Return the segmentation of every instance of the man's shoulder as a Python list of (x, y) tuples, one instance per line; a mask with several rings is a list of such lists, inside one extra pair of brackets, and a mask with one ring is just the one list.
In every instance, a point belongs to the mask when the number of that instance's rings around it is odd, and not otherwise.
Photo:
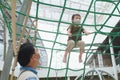
[(25, 70), (22, 74), (29, 74), (33, 75), (34, 73), (33, 72), (29, 70)]
[(35, 77), (28, 77), (30, 78), (26, 78), (26, 80), (39, 80)]
[(35, 74), (31, 71), (25, 71), (22, 73), (21, 74), (18, 78), (18, 80), (38, 80), (38, 78), (36, 74)]

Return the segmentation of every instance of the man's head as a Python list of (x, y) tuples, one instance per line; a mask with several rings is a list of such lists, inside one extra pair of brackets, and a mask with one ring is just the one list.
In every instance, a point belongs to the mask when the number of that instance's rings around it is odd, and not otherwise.
[(26, 43), (22, 44), (19, 50), (18, 55), (18, 61), (20, 65), (24, 67), (27, 66), (31, 67), (36, 68), (39, 63), (39, 60), (40, 56), (38, 52), (34, 47), (32, 43)]
[(72, 23), (79, 24), (80, 24), (81, 20), (81, 16), (78, 14), (73, 14), (71, 19), (72, 21)]

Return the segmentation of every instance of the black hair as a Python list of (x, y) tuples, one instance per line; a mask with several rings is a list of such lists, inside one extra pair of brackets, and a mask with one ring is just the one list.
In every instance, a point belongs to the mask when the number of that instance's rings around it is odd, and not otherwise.
[(35, 55), (35, 50), (33, 44), (29, 42), (22, 44), (18, 52), (18, 61), (20, 65), (24, 67), (25, 66), (29, 64), (27, 63), (29, 63), (31, 58), (34, 53)]
[(80, 14), (73, 14), (71, 20), (73, 20), (75, 16), (80, 16), (81, 18)]

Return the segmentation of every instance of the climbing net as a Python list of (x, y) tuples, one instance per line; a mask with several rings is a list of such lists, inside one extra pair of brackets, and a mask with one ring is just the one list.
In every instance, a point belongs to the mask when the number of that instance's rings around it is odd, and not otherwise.
[[(104, 51), (103, 54), (108, 53), (110, 49), (110, 47), (119, 48), (119, 46), (115, 46), (111, 44), (115, 41), (115, 40), (120, 34), (119, 30), (119, 26), (116, 26), (115, 28), (115, 23), (112, 21), (113, 19), (117, 21), (120, 17), (120, 8), (119, 1), (117, 0), (91, 0), (87, 9), (78, 9), (71, 7), (70, 7), (67, 5), (69, 1), (70, 0), (63, 0), (63, 1), (60, 5), (42, 1), (38, 0), (24, 0), (21, 4), (20, 0), (16, 0), (16, 4), (20, 5), (19, 4), (23, 5), (24, 6), (20, 7), (22, 9), (17, 9), (17, 7), (16, 6), (16, 12), (14, 11), (11, 12), (14, 12), (10, 14), (12, 7), (13, 8), (15, 8), (8, 5), (9, 3), (4, 2), (4, 0), (0, 0), (0, 6), (3, 17), (9, 32), (9, 36), (14, 40), (16, 37), (16, 42), (20, 42), (21, 43), (27, 40), (30, 40), (41, 52), (41, 56), (45, 56), (44, 55), (47, 49), (47, 51), (51, 52), (47, 54), (51, 54), (49, 58), (50, 58), (48, 66), (49, 67), (43, 66), (41, 64), (40, 68), (47, 69), (48, 69), (48, 72), (46, 76), (48, 80), (48, 78), (50, 75), (50, 71), (53, 70), (65, 70), (65, 75), (64, 73), (65, 80), (67, 79), (68, 73), (69, 70), (74, 71), (83, 71), (83, 76), (85, 75), (86, 66), (86, 62), (90, 55), (93, 54), (101, 54), (101, 52), (97, 52), (97, 48), (94, 52), (93, 49), (93, 47), (97, 47), (99, 51), (100, 50)], [(82, 24), (81, 22), (81, 26), (85, 26), (91, 29), (91, 26), (94, 31), (89, 35), (93, 35), (92, 41), (88, 44), (85, 46), (89, 48), (85, 50), (86, 55), (83, 68), (81, 69), (73, 69), (69, 68), (69, 60), (70, 56), (68, 57), (68, 61), (66, 64), (66, 68), (62, 68), (58, 69), (50, 67), (52, 66), (53, 56), (57, 53), (61, 52), (64, 53), (66, 46), (66, 42), (64, 41), (67, 41), (66, 30), (68, 26), (66, 26), (70, 24), (70, 19), (65, 21), (65, 20), (62, 18), (67, 17), (72, 15), (72, 13), (76, 13), (84, 14)], [(44, 7), (49, 7), (50, 10), (54, 9), (59, 11), (60, 14), (52, 15), (53, 17), (51, 18), (48, 12), (48, 16), (42, 17), (40, 11)], [(102, 39), (104, 39), (108, 37), (111, 37), (111, 41), (107, 40), (110, 43), (100, 44), (96, 43), (97, 36), (101, 37), (99, 35), (105, 36), (106, 37)], [(98, 7), (99, 3), (106, 4), (106, 2), (108, 6), (104, 8), (105, 7), (102, 7), (104, 11), (100, 11), (97, 7)], [(41, 23), (55, 25), (53, 26), (48, 25), (50, 26), (44, 27), (47, 25), (41, 25), (43, 24)], [(13, 21), (15, 25), (15, 20), (16, 22), (16, 26), (14, 29), (12, 23)], [(44, 65), (44, 60), (41, 57), (41, 61)], [(77, 52), (78, 54), (78, 49), (77, 51), (76, 49), (71, 52)], [(92, 15), (92, 17), (89, 21), (88, 18), (91, 17), (88, 15)], [(18, 18), (13, 20), (12, 21), (11, 17)], [(115, 32), (111, 32), (114, 28)], [(71, 13), (70, 15), (67, 15), (67, 13)], [(83, 78), (82, 76), (82, 80), (84, 80), (84, 76)], [(17, 43), (14, 45), (16, 46), (18, 44)], [(12, 16), (10, 16), (14, 14), (16, 15)], [(93, 22), (87, 22), (90, 21), (91, 20)], [(15, 37), (13, 39), (13, 36), (17, 36)], [(47, 43), (47, 45), (43, 44), (46, 43)], [(15, 29), (16, 27), (16, 31), (14, 31)], [(65, 38), (66, 40), (62, 39)], [(51, 36), (52, 38), (52, 39), (50, 38)], [(101, 39), (100, 39), (100, 40), (104, 41)], [(15, 33), (14, 35), (12, 34)], [(42, 38), (45, 37), (47, 38)], [(15, 53), (17, 52), (16, 50)], [(109, 9), (110, 7), (110, 11)]]

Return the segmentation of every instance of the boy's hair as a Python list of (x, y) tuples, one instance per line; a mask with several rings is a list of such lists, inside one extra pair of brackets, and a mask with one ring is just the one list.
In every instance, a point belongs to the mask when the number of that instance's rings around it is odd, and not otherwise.
[(80, 14), (73, 14), (71, 20), (73, 20), (75, 16), (80, 16), (81, 18)]
[(29, 42), (22, 44), (18, 52), (18, 61), (20, 65), (24, 67), (25, 66), (29, 64), (27, 63), (29, 63), (32, 56), (35, 52), (35, 51), (34, 47), (32, 43), (27, 43)]

